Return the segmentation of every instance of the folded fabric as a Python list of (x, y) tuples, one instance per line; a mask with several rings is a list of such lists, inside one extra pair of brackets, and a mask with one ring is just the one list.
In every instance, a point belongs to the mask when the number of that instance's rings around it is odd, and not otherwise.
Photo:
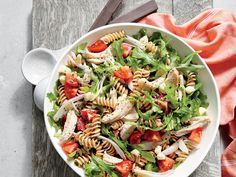
[[(188, 22), (182, 25), (175, 25), (175, 19), (172, 15), (159, 13), (154, 13), (142, 19), (140, 23), (150, 24), (167, 30), (175, 34), (184, 40), (196, 50), (201, 50), (200, 56), (204, 59), (211, 70), (216, 80), (219, 89), (221, 100), (221, 125), (227, 124), (231, 121), (229, 128), (231, 137), (234, 139), (236, 138), (236, 122), (232, 121), (234, 117), (234, 108), (236, 105), (236, 16), (230, 12), (222, 9), (210, 9), (200, 14)], [(224, 177), (236, 177), (236, 157), (235, 153), (236, 145), (236, 140), (230, 144), (229, 150), (230, 149), (234, 148), (234, 151), (228, 151), (223, 154), (228, 157), (232, 156), (231, 163), (227, 163), (227, 158), (222, 157), (222, 161), (224, 159), (224, 164), (227, 164), (227, 170), (222, 162), (222, 172)], [(227, 172), (231, 170), (231, 174)]]

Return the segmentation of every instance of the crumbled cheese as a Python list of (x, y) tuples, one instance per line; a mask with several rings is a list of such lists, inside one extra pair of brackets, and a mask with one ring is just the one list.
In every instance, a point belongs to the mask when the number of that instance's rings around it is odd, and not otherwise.
[(166, 156), (161, 152), (162, 148), (162, 147), (158, 145), (155, 149), (154, 152), (155, 152), (157, 156), (156, 156), (158, 160), (165, 160)]
[(59, 78), (61, 84), (64, 85), (65, 81), (65, 76), (63, 75), (62, 74)]
[(136, 149), (135, 149), (131, 151), (131, 154), (135, 155), (137, 158), (140, 154), (140, 152)]
[(190, 94), (195, 91), (195, 90), (194, 86), (189, 86), (185, 88), (186, 93)]
[(199, 107), (199, 112), (200, 116), (204, 115), (206, 112), (208, 110), (203, 107)]

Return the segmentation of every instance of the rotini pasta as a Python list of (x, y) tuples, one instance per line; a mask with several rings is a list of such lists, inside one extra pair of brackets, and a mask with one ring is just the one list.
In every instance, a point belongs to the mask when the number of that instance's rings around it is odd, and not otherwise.
[(92, 138), (100, 136), (101, 130), (101, 118), (99, 114), (96, 114), (93, 119), (91, 123), (88, 123), (85, 127), (85, 128), (84, 132), (85, 136)]
[(87, 136), (82, 132), (79, 132), (75, 134), (75, 140), (79, 142), (82, 146), (84, 146), (88, 148), (95, 148), (99, 146), (99, 143), (97, 139), (91, 138)]
[(123, 38), (125, 35), (125, 31), (123, 30), (120, 31), (108, 34), (100, 38), (100, 39), (106, 43), (107, 44), (108, 44), (116, 40)]
[(61, 106), (63, 103), (63, 102), (67, 100), (65, 93), (64, 86), (62, 85), (61, 84), (58, 88), (58, 92), (59, 98), (58, 97), (58, 102)]
[(82, 156), (81, 156), (75, 159), (74, 161), (75, 165), (79, 166), (80, 167), (85, 167), (83, 166), (91, 160), (91, 156), (89, 155), (84, 155)]
[(114, 87), (117, 91), (118, 93), (126, 95), (128, 94), (128, 89), (119, 81), (120, 80), (114, 77), (112, 77), (111, 80), (114, 81)]
[(152, 42), (148, 42), (145, 46), (145, 49), (149, 52), (154, 53), (158, 50), (158, 46), (154, 46), (156, 45)]
[(193, 72), (191, 72), (188, 74), (187, 85), (186, 83), (187, 88), (189, 86), (195, 86), (196, 76)]
[(113, 122), (110, 127), (114, 130), (116, 130), (120, 128), (124, 123), (122, 120), (118, 120), (114, 122)]
[(102, 97), (98, 97), (92, 102), (95, 104), (103, 106), (110, 107), (114, 109), (115, 109), (115, 108), (117, 105), (117, 100), (113, 99), (110, 99)]
[(70, 54), (67, 55), (67, 60), (65, 65), (68, 67), (73, 67), (71, 68), (76, 67), (78, 67), (79, 64), (84, 64), (85, 62), (84, 58), (83, 60), (81, 54), (76, 55), (75, 52), (71, 51)]
[(116, 154), (116, 150), (115, 149), (111, 144), (112, 143), (108, 143), (110, 142), (104, 140), (101, 145), (102, 147), (103, 145), (103, 148), (104, 152), (105, 152), (110, 155), (113, 156)]

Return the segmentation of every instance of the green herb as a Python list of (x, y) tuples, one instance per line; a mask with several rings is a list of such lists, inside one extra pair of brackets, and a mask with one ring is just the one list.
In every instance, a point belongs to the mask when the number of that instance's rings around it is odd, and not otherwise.
[(60, 121), (56, 122), (55, 122), (53, 118), (57, 111), (58, 111), (59, 107), (56, 103), (53, 103), (53, 110), (49, 112), (48, 111), (47, 117), (48, 115), (50, 125), (55, 128), (56, 132), (57, 131), (62, 128), (61, 127)]
[(157, 167), (155, 163), (152, 163), (148, 162), (145, 166), (145, 170), (150, 171), (157, 172)]
[(85, 167), (85, 176), (88, 177), (96, 177), (94, 176), (99, 177), (103, 177), (104, 174), (101, 170), (94, 162), (95, 161), (91, 161), (91, 162), (86, 164)]
[(121, 40), (114, 41), (111, 45), (112, 45), (112, 52), (113, 56), (116, 56), (117, 57), (117, 61), (122, 65), (126, 65), (125, 64), (123, 56), (123, 52), (124, 50), (121, 46), (121, 45), (123, 41), (123, 39), (119, 39)]
[(69, 154), (68, 153), (68, 157), (72, 158), (73, 157), (76, 155), (76, 151), (73, 152)]
[(176, 91), (176, 87), (172, 85), (167, 85), (165, 88), (165, 90), (166, 94), (165, 99), (171, 103), (170, 107), (175, 108), (177, 108), (178, 107), (180, 103), (179, 104), (178, 97)]
[(83, 54), (85, 49), (87, 45), (87, 43), (83, 43), (79, 45), (78, 46), (76, 50), (77, 54)]
[(138, 150), (143, 158), (150, 162), (156, 163), (154, 162), (156, 162), (155, 157), (153, 157), (152, 153), (151, 153), (147, 151), (143, 150), (143, 146), (137, 145), (130, 145), (131, 147)]
[(95, 164), (100, 168), (100, 170), (105, 172), (112, 177), (120, 177), (120, 176), (114, 169), (114, 167), (109, 165), (105, 164), (103, 160), (98, 157), (94, 155), (92, 155), (92, 159)]
[(47, 93), (47, 96), (50, 101), (51, 102), (55, 101), (57, 98), (57, 97), (54, 93), (50, 92), (51, 93)]
[(143, 28), (141, 29), (140, 29), (138, 33), (132, 36), (134, 37), (134, 38), (138, 40), (147, 34), (147, 29)]

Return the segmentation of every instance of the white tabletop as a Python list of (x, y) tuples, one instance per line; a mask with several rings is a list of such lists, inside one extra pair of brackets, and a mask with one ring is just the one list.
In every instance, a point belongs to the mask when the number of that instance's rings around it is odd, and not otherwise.
[[(1, 115), (0, 146), (0, 171), (1, 177), (31, 177), (31, 118), (32, 110), (32, 86), (23, 78), (20, 67), (24, 54), (31, 49), (31, 16), (32, 4), (31, 0), (9, 0), (5, 1), (1, 0), (0, 3), (0, 57), (1, 60), (0, 65), (0, 110)], [(222, 2), (222, 0), (214, 0), (214, 7), (223, 7), (236, 11), (236, 0), (229, 0)]]

